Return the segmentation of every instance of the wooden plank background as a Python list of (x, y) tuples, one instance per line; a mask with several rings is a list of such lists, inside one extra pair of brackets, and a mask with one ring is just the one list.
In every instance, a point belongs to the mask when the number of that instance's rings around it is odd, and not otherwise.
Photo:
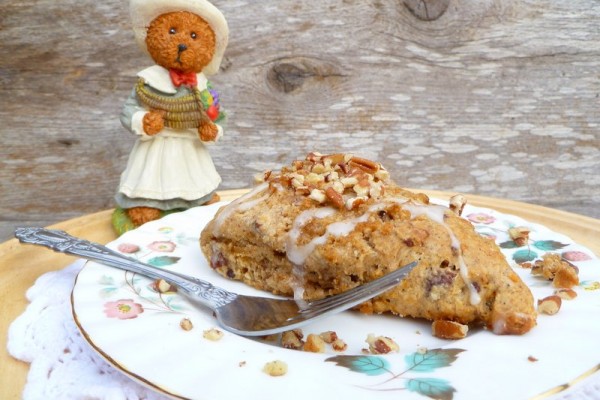
[[(381, 161), (400, 185), (476, 194), (523, 201), (600, 218), (600, 3), (596, 0), (420, 0), (290, 0), (236, 1), (214, 0), (229, 21), (231, 36), (222, 71), (212, 79), (230, 115), (225, 137), (210, 150), (223, 181), (221, 189), (248, 187), (255, 173), (286, 163), (310, 151), (347, 151)], [(118, 115), (139, 70), (152, 63), (135, 45), (130, 27), (126, 0), (16, 0), (0, 2), (0, 242), (11, 237), (14, 225), (44, 225), (115, 206), (112, 199), (134, 140), (119, 124)]]

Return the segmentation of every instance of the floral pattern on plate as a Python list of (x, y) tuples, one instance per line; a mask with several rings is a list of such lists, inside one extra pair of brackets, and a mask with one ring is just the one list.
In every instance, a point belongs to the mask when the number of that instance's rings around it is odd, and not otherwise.
[(393, 372), (389, 361), (385, 357), (369, 355), (340, 355), (324, 360), (346, 368), (353, 372), (357, 372), (371, 376), (383, 376), (387, 379), (363, 389), (374, 391), (404, 391), (413, 392), (434, 399), (452, 399), (455, 389), (448, 380), (417, 374), (422, 373), (431, 373), (440, 368), (451, 366), (463, 349), (434, 349), (430, 350), (424, 348), (404, 356), (405, 366), (400, 372)]
[[(596, 258), (591, 251), (582, 249), (570, 239), (563, 237), (560, 241), (556, 239), (557, 235), (543, 227), (526, 222), (518, 217), (507, 215), (497, 219), (496, 213), (491, 210), (487, 212), (483, 211), (466, 215), (467, 219), (472, 222), (476, 230), (480, 235), (495, 240), (507, 259), (524, 268), (530, 268), (531, 263), (541, 259), (546, 253), (555, 253), (560, 255), (562, 260), (572, 265), (582, 262), (592, 261)], [(521, 242), (513, 240), (510, 234), (511, 228), (529, 232), (525, 239)], [(580, 282), (580, 286), (590, 290), (596, 290), (600, 282), (587, 280)]]
[[(349, 311), (304, 327), (305, 334), (334, 330), (348, 345), (347, 350), (337, 353), (330, 345), (324, 355), (292, 350), (227, 333), (217, 342), (206, 339), (202, 333), (216, 327), (211, 312), (199, 308), (175, 291), (160, 292), (151, 279), (89, 262), (79, 275), (73, 291), (73, 312), (78, 325), (91, 345), (110, 362), (130, 376), (167, 395), (185, 398), (226, 400), (244, 398), (280, 399), (283, 395), (287, 400), (311, 398), (317, 389), (320, 397), (358, 399), (366, 397), (380, 399), (466, 399), (545, 398), (558, 387), (596, 368), (600, 360), (600, 349), (586, 345), (600, 328), (600, 323), (590, 317), (600, 309), (600, 261), (588, 250), (562, 235), (516, 217), (468, 205), (463, 215), (473, 223), (478, 233), (496, 241), (514, 269), (531, 288), (536, 300), (554, 292), (549, 282), (533, 276), (525, 266), (549, 252), (559, 253), (563, 259), (577, 266), (581, 276), (577, 299), (565, 303), (557, 316), (539, 316), (537, 328), (523, 336), (497, 336), (483, 329), (473, 329), (467, 338), (457, 342), (432, 337), (428, 322), (385, 316), (369, 316)], [(225, 279), (210, 269), (199, 248), (198, 239), (201, 230), (222, 203), (170, 215), (124, 235), (108, 246), (125, 254), (158, 267), (196, 276), (233, 292), (252, 295), (272, 296), (235, 281)], [(401, 351), (383, 355), (365, 354), (365, 339), (370, 333), (389, 336), (399, 344)], [(288, 373), (281, 377), (270, 377), (262, 371), (264, 364), (274, 360), (283, 360), (288, 366)], [(529, 235), (526, 242), (516, 246), (508, 231), (516, 227), (527, 227)], [(179, 324), (184, 319), (189, 320), (194, 328), (185, 331)]]

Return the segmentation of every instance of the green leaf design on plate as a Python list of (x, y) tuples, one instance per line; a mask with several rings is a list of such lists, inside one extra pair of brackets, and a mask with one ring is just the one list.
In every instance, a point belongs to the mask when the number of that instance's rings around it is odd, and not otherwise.
[(499, 247), (505, 249), (512, 249), (520, 247), (512, 240), (508, 241), (506, 241), (499, 244)]
[(340, 366), (347, 368), (352, 371), (362, 373), (371, 376), (377, 376), (389, 372), (390, 364), (386, 359), (376, 356), (344, 356), (342, 355), (329, 358), (324, 361), (329, 362), (333, 362)]
[(408, 365), (410, 370), (416, 372), (430, 372), (438, 368), (447, 367), (457, 360), (459, 354), (466, 350), (460, 349), (433, 349), (435, 350), (430, 350), (422, 354), (417, 352), (405, 356), (405, 360)]
[(147, 262), (149, 264), (156, 267), (163, 267), (175, 264), (176, 263), (180, 260), (180, 257), (166, 256), (160, 256), (149, 259)]
[(115, 283), (114, 278), (110, 276), (104, 275), (102, 275), (99, 281), (99, 284), (104, 285), (114, 285)]
[(556, 241), (550, 240), (544, 240), (540, 241), (534, 241), (533, 246), (540, 250), (545, 251), (551, 251), (561, 249), (567, 246), (568, 246), (568, 244), (564, 244)]
[(184, 306), (178, 301), (173, 298), (168, 298), (165, 303), (167, 307), (171, 309), (173, 311), (181, 312), (187, 310), (187, 307)]
[(109, 297), (114, 293), (116, 292), (118, 288), (116, 287), (112, 287), (106, 287), (100, 290), (100, 296), (101, 298), (105, 298)]
[(415, 392), (433, 399), (440, 400), (449, 400), (453, 399), (453, 395), (456, 390), (452, 387), (448, 381), (437, 378), (419, 378), (417, 379), (409, 379), (406, 383), (406, 388), (410, 391)]
[(536, 252), (529, 249), (525, 249), (517, 251), (513, 255), (513, 259), (515, 262), (520, 264), (525, 262), (529, 262), (534, 260), (538, 258), (538, 254)]
[(177, 243), (185, 246), (186, 245), (194, 244), (199, 240), (195, 237), (191, 237), (182, 232), (176, 235), (175, 239)]
[(585, 281), (580, 282), (579, 286), (580, 286), (586, 290), (587, 291), (591, 291), (600, 290), (600, 282), (596, 281), (589, 280), (585, 280)]

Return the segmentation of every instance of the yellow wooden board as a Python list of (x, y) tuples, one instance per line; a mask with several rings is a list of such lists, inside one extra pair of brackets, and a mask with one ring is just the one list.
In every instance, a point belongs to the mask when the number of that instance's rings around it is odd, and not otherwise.
[[(45, 272), (61, 269), (73, 262), (75, 258), (53, 252), (44, 248), (20, 244), (15, 238), (0, 245), (0, 323), (0, 399), (19, 399), (27, 377), (28, 364), (16, 360), (9, 356), (6, 349), (7, 331), (10, 324), (24, 310), (28, 303), (25, 297), (26, 290), (33, 285), (36, 279)], [(482, 196), (468, 195), (469, 203), (476, 206), (487, 207), (505, 213), (519, 216), (529, 221), (544, 225), (552, 230), (569, 236), (576, 242), (591, 249), (596, 255), (600, 255), (600, 220), (579, 215), (514, 201), (497, 199)], [(97, 213), (87, 215), (54, 225), (51, 228), (64, 230), (75, 236), (102, 243), (110, 242), (116, 238), (110, 223), (111, 209)], [(231, 190), (220, 193), (222, 200), (233, 200), (247, 190)], [(444, 192), (423, 190), (428, 196), (446, 200), (451, 194)]]

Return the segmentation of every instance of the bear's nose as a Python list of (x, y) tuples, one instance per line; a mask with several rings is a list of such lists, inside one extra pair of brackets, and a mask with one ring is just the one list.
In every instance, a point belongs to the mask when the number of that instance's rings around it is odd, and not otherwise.
[(184, 44), (179, 44), (178, 47), (178, 51), (181, 52), (185, 51), (187, 48), (188, 47)]

